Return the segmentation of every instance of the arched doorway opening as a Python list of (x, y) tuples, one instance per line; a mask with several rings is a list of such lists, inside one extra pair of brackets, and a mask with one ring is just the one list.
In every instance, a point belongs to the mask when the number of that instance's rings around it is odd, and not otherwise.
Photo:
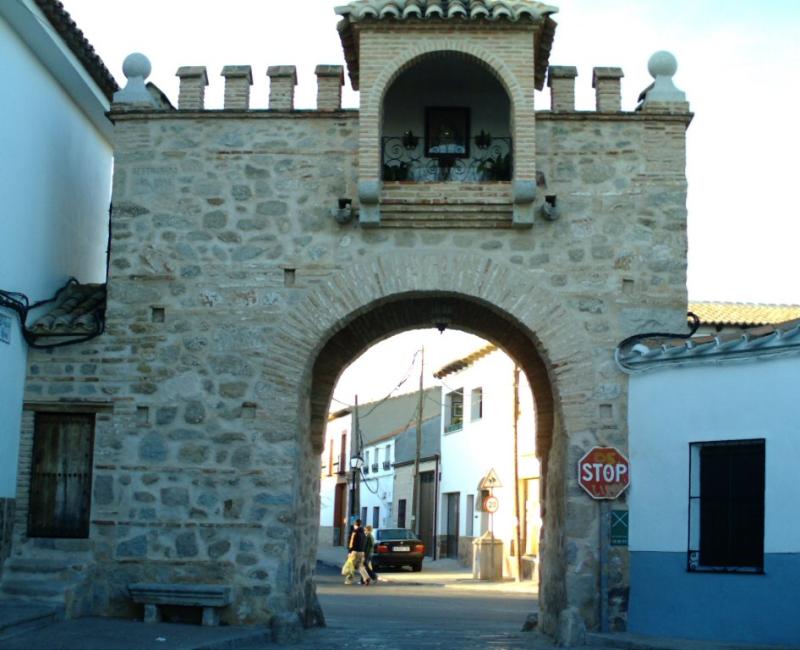
[[(541, 463), (541, 497), (544, 532), (541, 563), (540, 606), (544, 628), (554, 624), (565, 603), (563, 536), (565, 509), (564, 472), (565, 442), (559, 433), (561, 426), (552, 383), (547, 353), (535, 333), (507, 313), (492, 304), (468, 296), (441, 292), (416, 292), (398, 294), (373, 302), (344, 320), (321, 347), (314, 361), (309, 399), (309, 431), (314, 450), (320, 454), (334, 387), (345, 368), (364, 351), (376, 343), (402, 331), (434, 326), (441, 330), (456, 329), (475, 334), (492, 342), (514, 359), (530, 384), (535, 402), (536, 423), (535, 428), (537, 454)], [(533, 435), (531, 430), (522, 434)], [(320, 488), (317, 478), (316, 491)], [(319, 465), (315, 469), (319, 477)]]
[(381, 116), (382, 179), (386, 182), (412, 182), (417, 183), (510, 181), (512, 176), (513, 154), (511, 99), (496, 71), (485, 62), (470, 53), (452, 51), (438, 51), (426, 54), (407, 63), (387, 85), (383, 98)]

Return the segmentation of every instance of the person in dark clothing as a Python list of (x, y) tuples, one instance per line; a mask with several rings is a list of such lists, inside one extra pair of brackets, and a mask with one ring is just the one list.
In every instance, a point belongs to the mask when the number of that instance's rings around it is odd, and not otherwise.
[(368, 525), (365, 528), (365, 561), (366, 569), (370, 577), (373, 582), (377, 581), (378, 577), (376, 572), (373, 567), (372, 562), (372, 556), (375, 545), (372, 526)]
[(360, 519), (356, 519), (350, 537), (348, 545), (348, 551), (355, 553), (354, 564), (362, 579), (362, 584), (367, 585), (371, 584), (371, 578), (366, 570), (364, 561), (365, 555), (366, 536), (363, 528), (362, 528)]

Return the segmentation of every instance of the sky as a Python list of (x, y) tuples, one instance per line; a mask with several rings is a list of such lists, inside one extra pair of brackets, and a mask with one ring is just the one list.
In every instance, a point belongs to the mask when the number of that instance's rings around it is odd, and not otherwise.
[[(560, 9), (550, 64), (578, 66), (576, 97), (578, 110), (593, 110), (592, 67), (623, 67), (622, 110), (634, 110), (638, 93), (651, 82), (646, 63), (651, 53), (666, 48), (678, 58), (679, 67), (674, 82), (685, 93), (695, 115), (687, 135), (689, 246), (688, 292), (690, 300), (706, 300), (800, 304), (800, 282), (795, 264), (800, 238), (800, 212), (794, 191), (796, 158), (800, 150), (800, 122), (796, 117), (800, 96), (796, 77), (800, 68), (800, 3), (796, 0), (743, 1), (739, 0), (566, 0), (551, 2)], [(266, 66), (290, 64), (298, 66), (297, 108), (313, 108), (317, 86), (313, 70), (317, 64), (344, 64), (333, 8), (344, 0), (62, 0), (65, 6), (122, 86), (121, 63), (127, 54), (136, 50), (148, 56), (154, 69), (150, 79), (177, 104), (177, 68), (186, 65), (206, 65), (209, 77), (206, 107), (222, 107), (223, 79), (218, 75), (225, 64), (250, 64), (253, 68), (252, 108), (266, 108), (268, 91)], [(357, 108), (359, 95), (346, 86), (343, 105)], [(535, 95), (537, 109), (549, 108), (547, 89)]]

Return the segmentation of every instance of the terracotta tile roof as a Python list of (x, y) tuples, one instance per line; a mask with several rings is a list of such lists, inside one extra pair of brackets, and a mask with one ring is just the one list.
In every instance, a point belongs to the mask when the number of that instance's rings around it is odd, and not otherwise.
[(800, 317), (783, 323), (763, 325), (746, 329), (742, 331), (727, 331), (718, 334), (687, 338), (663, 339), (640, 339), (622, 348), (618, 348), (616, 354), (617, 363), (624, 372), (634, 373), (671, 365), (693, 365), (705, 362), (717, 362), (737, 359), (762, 357), (800, 353)]
[(773, 323), (781, 323), (793, 319), (800, 318), (800, 305), (766, 304), (726, 302), (689, 302), (689, 310), (699, 317), (702, 325), (752, 326)]
[(449, 375), (460, 371), (470, 366), (480, 359), (498, 350), (497, 346), (493, 344), (489, 344), (468, 355), (447, 364), (442, 367), (434, 373), (434, 378), (441, 379)]
[(535, 58), (535, 79), (537, 88), (542, 89), (546, 75), (556, 24), (550, 16), (558, 11), (556, 7), (532, 0), (355, 0), (346, 5), (336, 7), (335, 12), (342, 17), (338, 27), (352, 85), (355, 90), (359, 89), (358, 64), (358, 42), (353, 32), (352, 25), (365, 20), (393, 20), (397, 21), (414, 20), (489, 21), (528, 21), (542, 25)]
[(102, 329), (106, 303), (106, 286), (102, 284), (75, 284), (68, 285), (64, 291), (60, 294), (47, 313), (39, 317), (29, 329), (30, 333), (37, 337), (84, 336), (95, 333)]
[(112, 99), (113, 93), (120, 89), (118, 84), (92, 46), (66, 10), (61, 2), (57, 0), (35, 0), (36, 4), (44, 14), (49, 22), (60, 36), (104, 94), (109, 101)]
[(382, 18), (403, 19), (411, 18), (426, 19), (434, 18), (443, 19), (465, 19), (508, 20), (515, 21), (526, 18), (536, 21), (559, 11), (556, 7), (532, 0), (355, 0), (344, 6), (336, 7), (336, 14), (349, 17), (353, 21), (369, 18)]

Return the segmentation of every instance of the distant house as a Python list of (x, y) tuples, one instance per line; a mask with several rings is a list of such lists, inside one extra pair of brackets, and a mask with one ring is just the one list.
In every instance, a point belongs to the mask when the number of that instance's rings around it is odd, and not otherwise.
[[(474, 539), (491, 530), (504, 544), (503, 574), (514, 577), (517, 572), (517, 532), (515, 521), (519, 520), (519, 547), (522, 556), (532, 559), (537, 555), (541, 522), (539, 510), (539, 465), (535, 453), (535, 430), (531, 390), (523, 373), (516, 370), (514, 361), (493, 345), (487, 345), (474, 353), (448, 364), (434, 374), (443, 384), (440, 499), (437, 536), (441, 556), (457, 558), (466, 565), (471, 565)], [(491, 516), (484, 505), (488, 496), (498, 497), (499, 507)], [(480, 485), (491, 472), (500, 480), (491, 490)], [(526, 561), (521, 568), (527, 572), (532, 566)], [(519, 401), (515, 412), (515, 392)], [(515, 483), (519, 494), (515, 500)]]
[(631, 484), (628, 495), (630, 528), (630, 570), (629, 631), (649, 635), (764, 644), (795, 644), (800, 638), (800, 622), (796, 607), (800, 570), (800, 518), (796, 515), (800, 492), (796, 466), (800, 455), (800, 405), (797, 382), (800, 377), (800, 319), (794, 321), (685, 340), (641, 340), (618, 350), (619, 365), (630, 377), (628, 418)]
[[(17, 468), (28, 344), (47, 345), (53, 334), (77, 334), (79, 338), (101, 329), (93, 310), (98, 301), (83, 300), (104, 292), (112, 168), (111, 124), (106, 115), (117, 84), (60, 2), (53, 0), (12, 0), (0, 2), (0, 49), (5, 97), (0, 107), (0, 141), (4, 145), (0, 166), (0, 193), (3, 203), (0, 233), (4, 253), (0, 257), (0, 567), (7, 553), (17, 491)], [(53, 320), (29, 331), (19, 325), (29, 303), (50, 298), (72, 277), (90, 285), (76, 300), (89, 310), (81, 313), (82, 322), (68, 309), (59, 313), (58, 329)], [(27, 523), (25, 513), (18, 517), (22, 534)], [(57, 296), (62, 304), (71, 287)], [(46, 399), (58, 399), (55, 386)], [(40, 314), (32, 312), (28, 325)], [(90, 399), (86, 392), (75, 399)]]
[[(419, 524), (419, 535), (425, 546), (427, 556), (434, 557), (436, 550), (436, 533), (437, 507), (441, 474), (440, 432), (441, 428), (441, 414), (437, 412), (422, 423), (420, 442), (419, 465), (419, 512), (415, 514)], [(416, 423), (395, 438), (394, 486), (393, 493), (392, 521), (390, 525), (402, 528), (416, 529), (415, 515), (413, 511), (414, 483), (417, 450), (417, 427)], [(441, 403), (438, 392), (434, 398)], [(428, 400), (434, 399), (431, 395), (427, 395)]]
[[(329, 417), (321, 463), (320, 500), (320, 544), (342, 545), (350, 520), (358, 516), (366, 523), (378, 527), (394, 525), (393, 500), (395, 478), (393, 464), (395, 439), (406, 431), (418, 416), (419, 393), (411, 393), (359, 405), (358, 410), (351, 407), (332, 413)], [(438, 416), (440, 404), (438, 387), (423, 390), (423, 418), (428, 419)], [(357, 457), (363, 462), (361, 470), (354, 471), (352, 460)], [(358, 488), (357, 492), (353, 492), (354, 480)]]

